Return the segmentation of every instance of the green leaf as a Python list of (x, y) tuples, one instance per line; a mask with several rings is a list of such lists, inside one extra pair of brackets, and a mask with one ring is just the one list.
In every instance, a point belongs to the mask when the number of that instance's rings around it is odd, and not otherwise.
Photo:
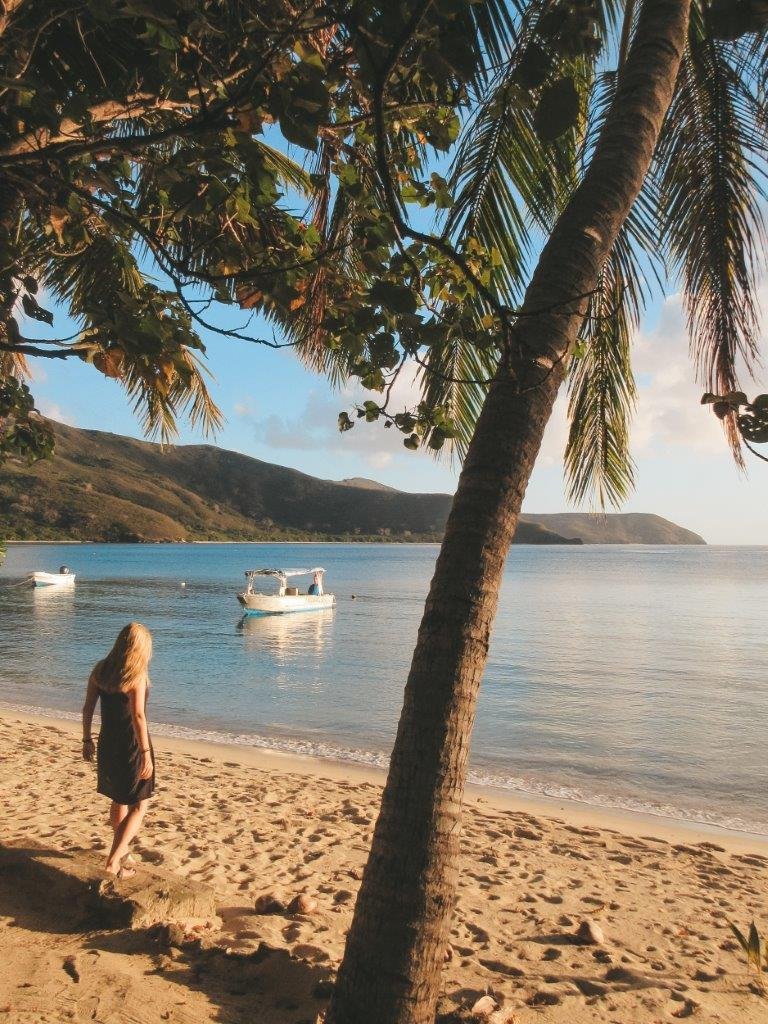
[(552, 143), (575, 125), (578, 119), (580, 107), (579, 94), (573, 77), (563, 77), (543, 90), (534, 114), (534, 128), (540, 140), (546, 143)]
[(370, 290), (370, 297), (372, 302), (388, 311), (396, 313), (414, 313), (417, 308), (417, 298), (412, 289), (406, 286), (382, 280), (375, 283)]
[(540, 87), (544, 83), (554, 66), (554, 60), (551, 55), (534, 41), (527, 47), (518, 61), (513, 73), (514, 80), (526, 89), (532, 89)]
[(317, 149), (318, 141), (317, 130), (310, 124), (298, 119), (289, 113), (285, 113), (280, 116), (279, 122), (281, 131), (288, 142), (293, 143), (305, 149), (313, 151)]
[(39, 306), (35, 298), (27, 293), (22, 296), (22, 306), (27, 316), (38, 321), (52, 325), (54, 320), (53, 314)]

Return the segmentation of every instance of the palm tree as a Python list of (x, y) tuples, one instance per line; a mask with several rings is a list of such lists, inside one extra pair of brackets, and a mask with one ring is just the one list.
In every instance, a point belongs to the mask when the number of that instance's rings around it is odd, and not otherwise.
[[(743, 34), (763, 28), (763, 6), (754, 3), (736, 28), (720, 0), (642, 0), (601, 4), (601, 29), (617, 41), (617, 70), (596, 75), (586, 62), (579, 80), (582, 115), (572, 136), (542, 149), (536, 138), (536, 116), (515, 101), (514, 84), (535, 33), (535, 22), (551, 5), (534, 2), (517, 5), (524, 15), (508, 64), (469, 124), (453, 178), (460, 198), (446, 228), (456, 238), (467, 232), (500, 249), (504, 264), (498, 291), (507, 300), (522, 292), (532, 223), (549, 230), (512, 330), (483, 352), (448, 340), (426, 360), (425, 389), (453, 405), (467, 452), (420, 628), (380, 812), (328, 1018), (329, 1024), (433, 1024), (456, 882), (458, 835), (471, 734), (505, 560), (526, 488), (555, 399), (570, 372), (572, 429), (566, 458), (572, 492), (578, 498), (594, 487), (600, 500), (620, 500), (632, 483), (626, 433), (634, 394), (628, 347), (659, 255), (681, 276), (695, 360), (705, 382), (717, 392), (736, 387), (740, 361), (749, 367), (756, 353), (755, 260), (762, 239), (759, 207), (766, 136), (761, 90), (765, 53), (763, 38)], [(489, 388), (482, 383), (490, 365), (495, 369)]]

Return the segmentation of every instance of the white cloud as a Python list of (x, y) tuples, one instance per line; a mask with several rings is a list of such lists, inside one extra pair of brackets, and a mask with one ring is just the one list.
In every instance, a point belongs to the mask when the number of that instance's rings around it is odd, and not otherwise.
[(77, 426), (75, 418), (69, 413), (64, 410), (56, 403), (51, 403), (44, 399), (39, 399), (36, 404), (39, 410), (44, 416), (55, 421), (71, 426)]
[[(654, 328), (640, 331), (633, 345), (633, 359), (638, 388), (638, 403), (632, 423), (631, 445), (640, 480), (652, 462), (721, 456), (727, 462), (728, 450), (720, 425), (709, 408), (699, 404), (703, 388), (695, 382), (680, 295), (671, 296), (661, 305)], [(325, 452), (331, 455), (355, 455), (377, 470), (414, 457), (403, 450), (401, 432), (384, 428), (381, 422), (370, 424), (358, 420), (353, 430), (341, 436), (336, 427), (338, 413), (345, 408), (352, 414), (355, 405), (376, 395), (352, 383), (334, 395), (322, 389), (310, 392), (301, 404), (260, 416), (250, 399), (237, 403), (234, 413), (252, 423), (258, 441), (275, 451)], [(548, 424), (536, 466), (560, 473), (568, 435), (567, 396), (563, 388)], [(393, 412), (414, 406), (418, 399), (418, 366), (412, 362), (405, 366), (393, 389), (389, 407)], [(758, 383), (752, 390), (766, 390)], [(416, 458), (432, 458), (422, 453)], [(768, 300), (768, 286), (763, 293)]]
[(46, 369), (41, 364), (41, 359), (33, 360), (35, 359), (29, 361), (29, 376), (31, 381), (37, 385), (48, 381), (48, 374)]
[(567, 398), (563, 390), (555, 404), (551, 418), (546, 428), (542, 444), (537, 461), (537, 466), (548, 467), (561, 467), (569, 430), (567, 415)]
[[(249, 399), (236, 404), (235, 413), (252, 424), (257, 441), (276, 451), (323, 451), (333, 455), (357, 455), (374, 469), (382, 469), (390, 465), (398, 454), (406, 458), (431, 457), (423, 453), (407, 453), (403, 446), (403, 434), (395, 428), (386, 428), (381, 420), (370, 424), (355, 418), (354, 408), (366, 400), (384, 401), (384, 397), (374, 392), (366, 391), (353, 381), (336, 394), (317, 391), (310, 391), (302, 406), (287, 408), (285, 412), (259, 416), (256, 408)], [(417, 365), (411, 362), (404, 366), (391, 390), (388, 408), (394, 413), (414, 406), (418, 400)], [(355, 428), (342, 434), (338, 429), (338, 415), (343, 410), (348, 411), (355, 422)]]
[(381, 451), (373, 454), (367, 460), (372, 467), (376, 469), (384, 469), (393, 462), (393, 454), (390, 452)]
[[(633, 363), (637, 382), (638, 400), (631, 428), (631, 444), (634, 457), (639, 464), (645, 460), (663, 457), (682, 458), (687, 453), (697, 456), (728, 456), (728, 450), (722, 430), (710, 407), (701, 405), (702, 386), (696, 382), (694, 368), (688, 352), (688, 339), (680, 295), (674, 295), (665, 300), (661, 308), (658, 322), (653, 330), (640, 332), (633, 345)], [(544, 467), (561, 467), (568, 434), (566, 394), (561, 393), (547, 428), (537, 464)], [(758, 383), (752, 390), (765, 390)], [(768, 288), (763, 293), (768, 299)]]
[(638, 407), (633, 426), (633, 450), (637, 458), (656, 457), (677, 452), (682, 448), (697, 456), (726, 455), (728, 451), (722, 430), (710, 407), (701, 405), (701, 396), (705, 388), (697, 382), (694, 367), (688, 351), (688, 339), (680, 295), (668, 297), (663, 304), (658, 324), (653, 331), (640, 333), (634, 348), (633, 358), (638, 381)]

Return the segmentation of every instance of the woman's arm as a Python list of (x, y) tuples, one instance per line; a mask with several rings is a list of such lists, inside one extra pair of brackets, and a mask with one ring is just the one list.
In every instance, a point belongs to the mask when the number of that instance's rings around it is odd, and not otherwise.
[(135, 735), (142, 754), (142, 766), (139, 775), (140, 779), (150, 779), (153, 772), (153, 765), (149, 740), (148, 728), (145, 710), (146, 702), (146, 681), (142, 680), (129, 692), (130, 708)]
[(95, 751), (95, 746), (93, 741), (91, 732), (93, 715), (98, 699), (98, 690), (92, 674), (89, 678), (82, 713), (83, 739), (83, 758), (87, 761), (92, 761)]

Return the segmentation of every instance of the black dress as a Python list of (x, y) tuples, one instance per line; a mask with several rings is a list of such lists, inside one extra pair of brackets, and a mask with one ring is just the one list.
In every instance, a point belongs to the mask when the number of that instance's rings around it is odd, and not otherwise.
[(117, 803), (128, 805), (135, 804), (151, 796), (155, 787), (154, 754), (150, 740), (153, 764), (153, 775), (148, 779), (139, 779), (142, 762), (142, 753), (136, 737), (131, 714), (129, 694), (120, 692), (112, 693), (99, 690), (101, 705), (101, 727), (98, 739), (97, 752), (98, 780), (97, 791)]

